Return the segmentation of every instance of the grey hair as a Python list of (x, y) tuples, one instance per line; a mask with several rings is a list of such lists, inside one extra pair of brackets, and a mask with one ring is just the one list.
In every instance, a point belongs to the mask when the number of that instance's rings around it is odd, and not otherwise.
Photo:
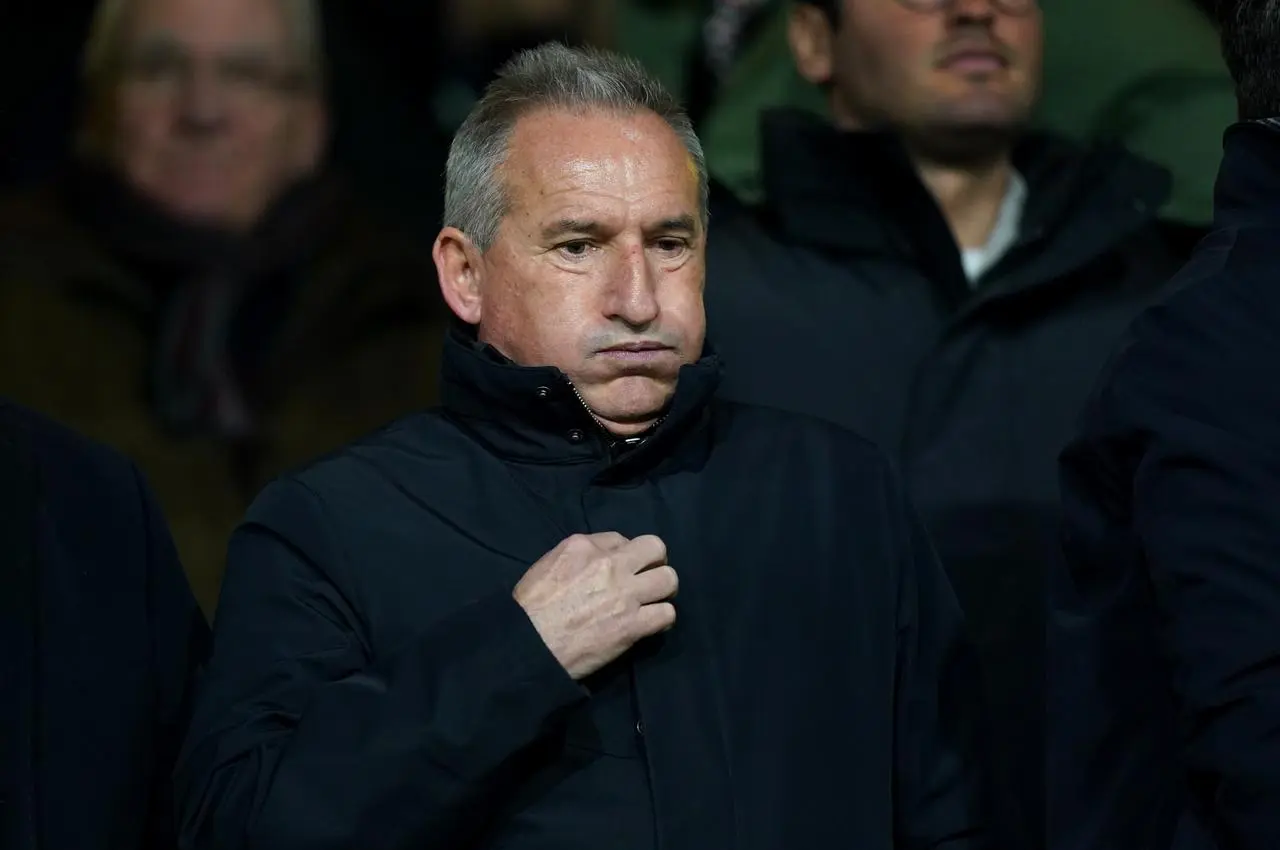
[(701, 220), (707, 227), (709, 182), (703, 148), (682, 105), (635, 60), (593, 48), (570, 48), (560, 43), (550, 43), (519, 53), (504, 66), (455, 134), (447, 159), (444, 224), (462, 231), (483, 252), (495, 243), (502, 219), (509, 212), (509, 199), (501, 171), (508, 154), (511, 136), (519, 119), (538, 109), (555, 109), (578, 113), (598, 110), (621, 115), (649, 112), (661, 118), (678, 136), (696, 166)]

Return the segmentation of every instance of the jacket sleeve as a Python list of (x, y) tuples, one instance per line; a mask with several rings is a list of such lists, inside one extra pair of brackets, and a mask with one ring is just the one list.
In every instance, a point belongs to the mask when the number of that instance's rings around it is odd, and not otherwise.
[(140, 508), (146, 533), (147, 571), (147, 609), (155, 701), (152, 802), (147, 827), (147, 850), (172, 850), (177, 842), (172, 785), (173, 769), (190, 716), (192, 690), (198, 670), (207, 658), (210, 637), (207, 623), (190, 589), (166, 522), (152, 492), (135, 468)]
[(1108, 441), (1133, 456), (1130, 521), (1156, 602), (1160, 640), (1171, 662), (1189, 787), (1221, 846), (1251, 850), (1272, 850), (1280, 833), (1280, 387), (1273, 372), (1280, 355), (1275, 333), (1280, 320), (1280, 302), (1270, 278), (1214, 280), (1150, 319), (1121, 370), (1102, 392), (1087, 435), (1093, 442)]
[(984, 765), (985, 720), (978, 664), (956, 597), (920, 520), (904, 497), (896, 496), (899, 536), (902, 557), (898, 625), (895, 752), (896, 850), (986, 850), (990, 845), (989, 779)]
[(285, 480), (264, 491), (231, 541), (210, 666), (176, 777), (183, 847), (203, 850), (361, 848), (455, 848), (466, 845), (485, 820), (519, 754), (544, 736), (562, 710), (586, 698), (586, 693), (567, 675), (509, 592), (481, 598), (428, 627), (396, 652), (373, 654), (362, 623), (370, 614), (334, 576), (359, 570), (359, 558), (377, 558), (377, 552), (353, 552), (348, 566), (320, 499), (301, 483)]
[(1049, 562), (1046, 687), (1046, 845), (1049, 850), (1127, 850), (1131, 848), (1170, 847), (1185, 803), (1174, 696), (1151, 587), (1131, 524), (1132, 471), (1120, 446), (1083, 435), (1069, 444), (1060, 457), (1063, 560)]

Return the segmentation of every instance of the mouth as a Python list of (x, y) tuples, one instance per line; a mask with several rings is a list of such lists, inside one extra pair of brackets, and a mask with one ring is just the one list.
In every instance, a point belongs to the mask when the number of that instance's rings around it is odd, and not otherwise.
[(634, 361), (640, 361), (654, 359), (670, 353), (673, 349), (669, 346), (654, 342), (632, 342), (609, 347), (598, 351), (600, 355), (615, 359)]
[(963, 49), (948, 54), (939, 64), (940, 68), (966, 73), (993, 72), (1006, 69), (1009, 65), (1007, 58), (999, 52), (991, 49)]

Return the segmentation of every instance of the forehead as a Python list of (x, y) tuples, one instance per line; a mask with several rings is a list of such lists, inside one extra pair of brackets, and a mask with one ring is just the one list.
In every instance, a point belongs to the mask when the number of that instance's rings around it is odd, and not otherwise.
[(218, 48), (251, 46), (284, 50), (288, 41), (288, 26), (283, 3), (278, 0), (135, 0), (125, 29), (126, 41), (134, 44), (158, 40), (177, 41), (192, 47)]
[(578, 114), (556, 110), (542, 110), (520, 118), (512, 134), (503, 173), (517, 206), (563, 203), (570, 198), (609, 198), (632, 201), (647, 197), (687, 196), (689, 203), (697, 203), (697, 170), (690, 155), (675, 132), (657, 115), (646, 112), (620, 115), (595, 111)]

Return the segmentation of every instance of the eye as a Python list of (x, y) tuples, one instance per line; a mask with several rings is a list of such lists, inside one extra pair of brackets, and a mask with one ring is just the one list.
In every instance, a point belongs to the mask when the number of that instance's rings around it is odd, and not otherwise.
[(690, 247), (685, 239), (674, 237), (664, 237), (655, 241), (655, 245), (660, 252), (671, 257), (677, 257)]
[(169, 51), (148, 51), (130, 59), (126, 65), (127, 71), (134, 79), (145, 82), (153, 82), (171, 79), (179, 76), (184, 72), (186, 64), (181, 56)]
[(594, 246), (589, 241), (583, 240), (575, 240), (558, 245), (556, 250), (563, 256), (570, 259), (580, 259), (586, 257)]

